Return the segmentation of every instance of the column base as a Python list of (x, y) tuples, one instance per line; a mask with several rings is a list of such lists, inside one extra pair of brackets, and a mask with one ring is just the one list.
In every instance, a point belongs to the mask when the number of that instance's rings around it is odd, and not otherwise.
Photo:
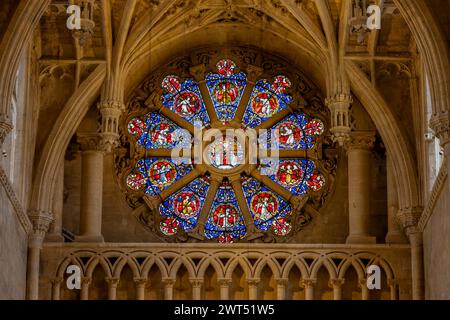
[(75, 236), (75, 242), (104, 242), (104, 239), (102, 235), (81, 235), (79, 236)]
[(55, 233), (49, 233), (51, 234), (46, 234), (44, 241), (47, 242), (64, 242), (64, 238), (61, 234)]
[(346, 240), (346, 243), (349, 244), (376, 244), (376, 237), (371, 236), (357, 235), (349, 235)]
[(385, 242), (387, 243), (396, 244), (394, 243), (400, 244), (404, 244), (409, 243), (409, 242), (405, 235), (400, 232), (388, 232), (385, 238)]

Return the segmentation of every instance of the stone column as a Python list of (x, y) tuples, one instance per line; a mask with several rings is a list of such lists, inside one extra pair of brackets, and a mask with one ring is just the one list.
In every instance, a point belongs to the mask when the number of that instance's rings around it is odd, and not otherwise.
[(83, 277), (81, 280), (81, 286), (80, 299), (83, 300), (89, 300), (89, 287), (92, 281), (92, 279), (87, 277)]
[(145, 300), (145, 288), (148, 282), (148, 280), (144, 278), (135, 278), (134, 280), (136, 287), (136, 300)]
[(108, 278), (106, 279), (105, 279), (108, 284), (108, 300), (116, 300), (117, 287), (119, 283), (120, 279), (118, 278)]
[(393, 164), (391, 158), (388, 153), (387, 160), (387, 192), (388, 214), (388, 232), (385, 239), (386, 243), (407, 243), (407, 240), (396, 218), (397, 213), (399, 208), (398, 201), (398, 191), (396, 182), (395, 173), (393, 169)]
[(249, 291), (249, 300), (257, 300), (258, 298), (258, 285), (260, 281), (260, 279), (249, 279), (247, 280)]
[(347, 143), (348, 157), (348, 183), (349, 205), (349, 235), (346, 241), (349, 244), (372, 244), (376, 243), (376, 238), (369, 235), (370, 206), (371, 188), (371, 165), (372, 157), (371, 150), (375, 141), (375, 134), (372, 132), (352, 132), (350, 139)]
[(45, 241), (52, 242), (64, 242), (64, 238), (62, 234), (63, 216), (64, 194), (64, 158), (59, 165), (58, 172), (58, 176), (57, 181), (54, 188), (53, 204), (53, 208), (54, 220), (50, 227), (49, 233), (45, 236)]
[(103, 152), (100, 145), (101, 140), (98, 134), (78, 136), (78, 140), (81, 145), (82, 155), (81, 153), (82, 161), (81, 194), (80, 205), (80, 235), (75, 238), (76, 241), (83, 242), (103, 242), (103, 237), (101, 233), (102, 217), (103, 174)]
[(360, 279), (359, 284), (359, 285), (361, 289), (362, 300), (370, 300), (370, 292), (367, 286), (367, 279), (363, 278), (365, 279)]
[(423, 211), (423, 207), (417, 207), (415, 208), (405, 208), (398, 211), (397, 218), (401, 223), (409, 240), (411, 248), (411, 261), (412, 283), (412, 290), (413, 300), (423, 300), (425, 296), (424, 273), (423, 236), (422, 232), (418, 229), (417, 225)]
[(164, 286), (164, 299), (167, 300), (173, 300), (173, 287), (175, 283), (175, 279), (169, 278), (165, 278), (161, 280)]
[(330, 281), (330, 285), (333, 290), (333, 296), (334, 300), (342, 300), (342, 285), (344, 284), (344, 280), (342, 279), (331, 279)]
[(201, 290), (203, 283), (203, 279), (199, 279), (195, 278), (196, 279), (190, 279), (190, 281), (192, 288), (192, 299), (195, 300), (201, 300)]
[(63, 278), (56, 278), (51, 280), (52, 286), (52, 300), (60, 300), (60, 293), (61, 283), (63, 282)]
[(305, 289), (305, 300), (314, 300), (314, 288), (316, 284), (316, 279), (303, 279), (301, 282), (301, 287), (302, 285)]
[(218, 283), (220, 287), (220, 300), (229, 300), (229, 290), (231, 283), (232, 285), (232, 281), (233, 280), (229, 279), (221, 278), (223, 279), (218, 279)]
[(45, 235), (48, 230), (53, 218), (51, 214), (43, 211), (33, 210), (29, 212), (29, 217), (33, 225), (33, 231), (30, 233), (28, 243), (27, 277), (27, 298), (30, 300), (38, 300), (39, 294), (39, 276), (40, 256), (40, 252)]
[(286, 298), (286, 288), (288, 281), (288, 279), (281, 278), (283, 279), (278, 279), (276, 280), (277, 286), (277, 300), (285, 300)]
[(390, 296), (391, 300), (398, 300), (397, 287), (397, 282), (393, 279), (388, 280), (388, 283), (387, 283), (390, 288)]

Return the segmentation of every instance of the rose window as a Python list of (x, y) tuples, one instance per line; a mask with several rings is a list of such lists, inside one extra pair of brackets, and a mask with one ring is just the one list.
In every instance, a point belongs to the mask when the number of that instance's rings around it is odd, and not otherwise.
[[(291, 94), (293, 85), (286, 76), (280, 75), (265, 79), (250, 80), (246, 72), (240, 70), (232, 60), (223, 59), (216, 63), (214, 72), (205, 72), (203, 80), (189, 77), (183, 79), (177, 75), (165, 75), (159, 80), (160, 92), (158, 99), (148, 99), (138, 112), (131, 113), (126, 120), (126, 137), (131, 144), (129, 165), (122, 177), (126, 190), (135, 200), (135, 207), (144, 202), (151, 212), (151, 217), (145, 222), (166, 239), (172, 238), (211, 241), (226, 243), (271, 238), (279, 240), (292, 234), (300, 217), (305, 217), (304, 209), (327, 185), (329, 175), (322, 163), (321, 146), (325, 130), (324, 117), (310, 116), (301, 108), (292, 106), (295, 102)], [(241, 135), (229, 135), (230, 130)]]

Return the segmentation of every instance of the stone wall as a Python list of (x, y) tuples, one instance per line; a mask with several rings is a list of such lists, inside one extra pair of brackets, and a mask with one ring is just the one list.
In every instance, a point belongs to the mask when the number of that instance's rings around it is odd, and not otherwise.
[(18, 219), (11, 205), (4, 188), (0, 184), (0, 202), (1, 206), (0, 211), (0, 300), (11, 299), (25, 299), (26, 281), (27, 251), (27, 236)]
[(450, 209), (450, 190), (448, 181), (443, 181), (444, 186), (435, 205), (434, 210), (424, 230), (424, 261), (425, 269), (426, 299), (450, 299)]

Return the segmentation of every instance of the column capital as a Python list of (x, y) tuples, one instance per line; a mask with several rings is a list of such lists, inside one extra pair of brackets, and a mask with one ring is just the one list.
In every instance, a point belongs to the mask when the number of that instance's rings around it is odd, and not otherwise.
[(371, 150), (374, 146), (374, 145), (376, 138), (376, 133), (372, 131), (355, 131), (350, 133), (349, 138), (346, 142), (345, 145), (347, 151), (354, 150)]
[(358, 288), (364, 289), (368, 289), (367, 286), (367, 278), (360, 278), (362, 279), (358, 279)]
[(50, 281), (52, 284), (53, 285), (59, 285), (65, 280), (61, 277), (58, 277), (50, 279)]
[(142, 287), (146, 285), (147, 284), (149, 280), (146, 278), (135, 278), (133, 279), (137, 287)]
[(423, 207), (409, 207), (407, 208), (403, 208), (398, 210), (396, 217), (397, 220), (404, 229), (406, 234), (409, 236), (412, 232), (413, 233), (419, 232), (418, 225), (421, 216), (423, 211)]
[(175, 283), (176, 282), (174, 278), (164, 278), (160, 281), (162, 282), (164, 286), (173, 286)]
[(232, 283), (232, 279), (228, 278), (220, 278), (218, 279), (217, 280), (217, 281), (220, 287), (227, 287), (231, 285)]
[(301, 279), (300, 284), (302, 287), (307, 288), (311, 288), (315, 286), (317, 281), (317, 279), (312, 279), (313, 278), (309, 279)]
[(343, 279), (330, 279), (329, 284), (329, 285), (331, 288), (340, 287), (344, 284), (345, 280)]
[(443, 147), (449, 144), (450, 144), (450, 112), (447, 112), (443, 115), (439, 116), (435, 116), (431, 119), (430, 124), (431, 127), (436, 135), (440, 140), (441, 144)]
[(118, 283), (119, 285), (120, 278), (117, 278), (113, 277), (111, 278), (105, 278), (105, 280), (108, 284), (109, 286), (113, 287), (117, 287)]
[(279, 279), (275, 279), (275, 280), (277, 284), (278, 285), (282, 286), (286, 286), (288, 284), (289, 280), (290, 279), (284, 278), (277, 278)]
[(189, 280), (192, 287), (195, 288), (199, 288), (203, 285), (204, 281), (204, 279), (202, 278), (190, 278)]
[(330, 109), (338, 107), (339, 108), (348, 108), (353, 102), (353, 98), (351, 94), (349, 93), (337, 93), (337, 94), (330, 96), (329, 97), (325, 99), (325, 103)]
[(197, 82), (201, 82), (205, 80), (206, 68), (207, 67), (203, 64), (198, 64), (200, 65), (193, 66), (190, 68), (190, 72), (191, 74)]
[(33, 226), (33, 232), (30, 236), (30, 245), (36, 245), (40, 246), (41, 245), (45, 235), (48, 231), (50, 226), (53, 221), (53, 215), (49, 212), (42, 210), (31, 209), (33, 210), (29, 210), (28, 215)]
[(257, 286), (259, 284), (260, 280), (259, 278), (249, 278), (251, 279), (247, 279), (247, 282), (249, 286)]
[(93, 151), (103, 151), (101, 143), (102, 139), (101, 135), (97, 133), (82, 133), (77, 135), (77, 142), (80, 144), (80, 148), (82, 152)]
[(92, 281), (92, 278), (88, 277), (82, 277), (81, 280), (81, 285), (85, 287), (90, 285)]
[(0, 115), (0, 146), (2, 146), (6, 137), (11, 131), (13, 128), (13, 126), (9, 120), (9, 119), (6, 118), (6, 116)]

